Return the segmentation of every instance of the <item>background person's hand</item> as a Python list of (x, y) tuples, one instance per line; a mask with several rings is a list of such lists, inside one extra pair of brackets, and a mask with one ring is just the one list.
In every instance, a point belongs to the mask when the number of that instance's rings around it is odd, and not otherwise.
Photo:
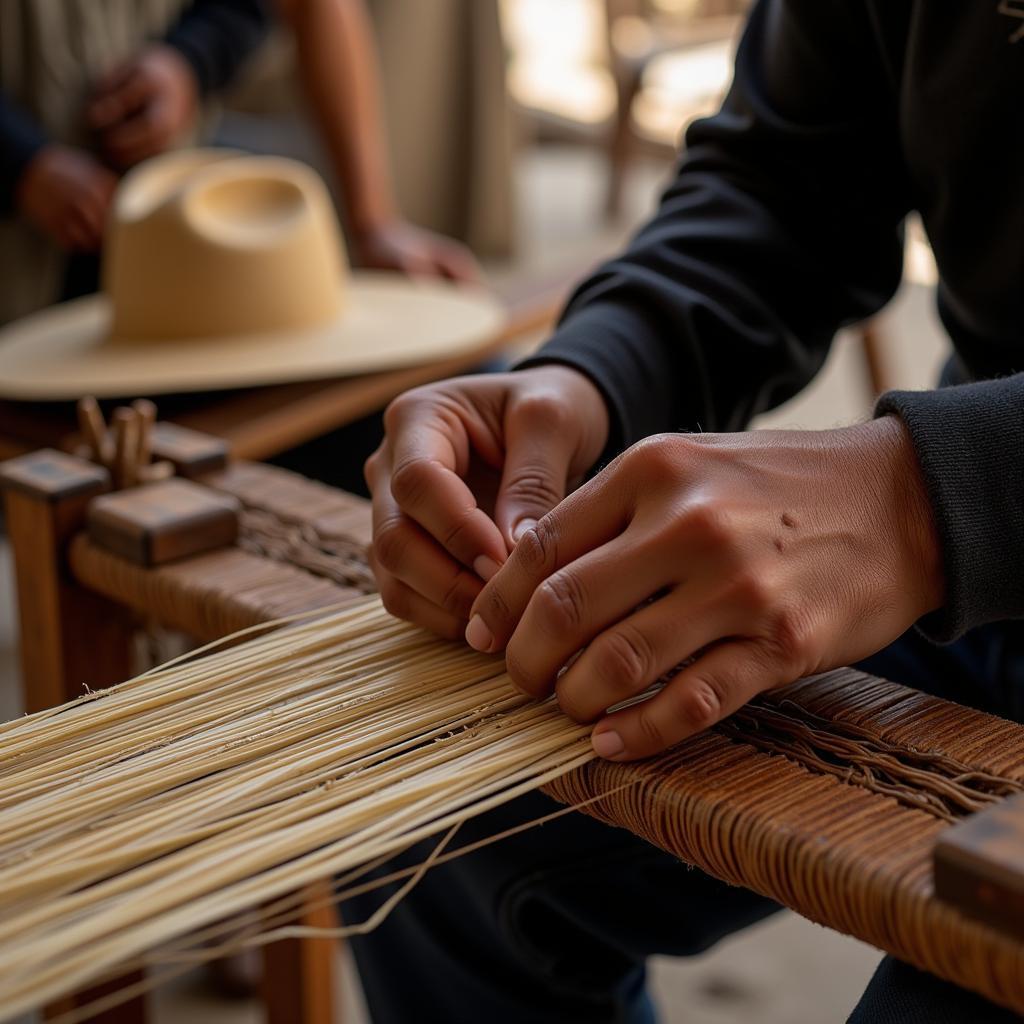
[(95, 251), (100, 247), (110, 204), (118, 180), (116, 175), (85, 151), (58, 144), (49, 144), (40, 149), (23, 171), (17, 187), (16, 203), (23, 216), (50, 237), (60, 247), (68, 250)]
[(148, 47), (106, 76), (98, 83), (87, 113), (89, 123), (98, 134), (104, 154), (117, 166), (127, 168), (169, 149), (194, 123), (199, 111), (198, 86), (193, 71), (183, 56), (174, 47), (156, 44)]
[(353, 234), (353, 246), (361, 264), (372, 269), (393, 270), (415, 277), (438, 277), (462, 283), (478, 283), (481, 279), (480, 268), (470, 250), (454, 240), (420, 228), (403, 220), (394, 220)]
[(398, 398), (385, 412), (386, 439), (366, 464), (366, 479), (373, 496), (373, 540), (369, 555), (386, 609), (453, 640), (463, 634), (470, 609), (485, 580), (494, 575), (518, 536), (557, 504), (595, 462), (607, 442), (608, 414), (601, 394), (586, 376), (568, 367), (551, 365), (513, 373), (464, 377), (418, 388)]
[[(634, 446), (525, 534), (502, 569), (488, 583), (474, 604), (466, 639), (479, 650), (506, 651), (508, 672), (519, 687), (540, 698), (555, 689), (561, 708), (577, 721), (597, 721), (592, 740), (596, 753), (620, 761), (652, 755), (731, 714), (759, 692), (829, 668), (851, 663), (882, 648), (943, 601), (943, 582), (932, 516), (911, 443), (900, 420), (888, 416), (857, 427), (831, 431), (659, 436)], [(655, 697), (608, 715), (609, 708), (636, 695), (696, 655)]]

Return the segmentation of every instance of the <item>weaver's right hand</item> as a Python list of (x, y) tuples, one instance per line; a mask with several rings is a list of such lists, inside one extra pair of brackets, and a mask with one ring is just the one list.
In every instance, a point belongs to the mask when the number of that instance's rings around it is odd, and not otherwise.
[(463, 636), (471, 606), (483, 585), (503, 563), (519, 537), (573, 488), (597, 459), (607, 442), (610, 421), (602, 394), (586, 376), (567, 366), (549, 365), (518, 372), (458, 378), (418, 388), (397, 398), (385, 413), (386, 439), (365, 464), (366, 479), (373, 498), (373, 541), (369, 555), (386, 609), (452, 640)]

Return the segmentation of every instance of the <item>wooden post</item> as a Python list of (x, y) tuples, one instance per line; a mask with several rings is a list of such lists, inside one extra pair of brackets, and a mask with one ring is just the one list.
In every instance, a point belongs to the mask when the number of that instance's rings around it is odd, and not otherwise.
[(955, 906), (966, 914), (1024, 940), (1024, 794), (1017, 794), (969, 817), (941, 834), (936, 844), (933, 861), (935, 890), (937, 897)]
[[(333, 982), (336, 954), (336, 940), (328, 937), (284, 939), (263, 947), (263, 974), (261, 982), (266, 1024), (334, 1024), (334, 987)], [(296, 923), (312, 927), (331, 928), (338, 926), (334, 905), (326, 904), (305, 911)], [(323, 882), (309, 887), (304, 893), (309, 903), (323, 902), (330, 893), (330, 882)]]
[(92, 592), (77, 586), (66, 571), (65, 550), (68, 541), (82, 526), (88, 501), (109, 488), (109, 476), (103, 468), (53, 450), (45, 450), (8, 461), (0, 467), (0, 486), (4, 487), (7, 524), (15, 566), (18, 603), (21, 670), (25, 709), (30, 712), (51, 707), (80, 695), (86, 685), (95, 689), (118, 682), (131, 675), (131, 624), (125, 610)]
[[(14, 560), (18, 603), (20, 663), (25, 710), (29, 712), (42, 710), (81, 695), (84, 685), (100, 689), (130, 676), (132, 625), (124, 609), (75, 584), (65, 568), (65, 545), (81, 527), (88, 501), (110, 487), (108, 471), (85, 461), (49, 449), (7, 461), (0, 468), (0, 487), (4, 489), (7, 526)], [(74, 994), (45, 1009), (44, 1016), (51, 1017), (89, 1003), (100, 996), (140, 979), (135, 974)], [(92, 1018), (102, 1024), (139, 1024), (145, 1020), (145, 998), (137, 997)]]

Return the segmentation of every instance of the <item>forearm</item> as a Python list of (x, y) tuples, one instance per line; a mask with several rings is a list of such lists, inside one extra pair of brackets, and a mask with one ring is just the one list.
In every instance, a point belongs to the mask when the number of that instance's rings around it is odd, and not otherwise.
[(268, 0), (194, 0), (164, 37), (164, 42), (178, 50), (193, 69), (200, 94), (204, 96), (223, 88), (234, 79), (245, 62), (263, 41), (269, 28), (270, 19), (267, 7)]
[(49, 141), (45, 132), (30, 115), (12, 102), (0, 91), (0, 214), (10, 214), (17, 206), (17, 189), (27, 166), (36, 155)]
[(567, 362), (589, 374), (606, 395), (622, 446), (656, 430), (740, 430), (755, 414), (792, 396), (815, 375), (839, 326), (870, 316), (888, 300), (899, 282), (902, 258), (900, 223), (909, 205), (898, 151), (891, 134), (892, 101), (880, 71), (871, 30), (860, 5), (816, 0), (761, 0), (738, 51), (734, 85), (718, 116), (690, 127), (686, 155), (653, 220), (641, 230), (623, 255), (609, 262), (576, 291), (558, 332), (537, 358)]
[(1024, 618), (1024, 372), (1008, 378), (924, 392), (893, 392), (881, 397), (878, 413), (899, 415), (908, 428), (919, 460), (934, 513), (943, 557), (946, 592), (944, 609), (922, 622), (927, 633), (939, 641), (951, 640), (976, 625), (1007, 619)]
[(356, 234), (365, 233), (397, 218), (387, 145), (381, 129), (383, 121), (375, 43), (368, 15), (362, 0), (279, 0), (280, 8), (294, 31), (303, 86), (342, 184), (348, 220)]

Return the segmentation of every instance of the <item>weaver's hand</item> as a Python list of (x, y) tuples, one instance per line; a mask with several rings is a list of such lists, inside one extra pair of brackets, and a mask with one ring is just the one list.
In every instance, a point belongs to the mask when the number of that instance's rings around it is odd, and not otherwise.
[(195, 122), (199, 108), (198, 86), (194, 73), (185, 58), (173, 47), (157, 44), (147, 48), (99, 82), (87, 113), (90, 124), (99, 134), (104, 153), (115, 165), (126, 168), (165, 151)]
[[(659, 436), (634, 446), (527, 532), (475, 602), (466, 639), (476, 648), (492, 652), (505, 648), (509, 673), (520, 688), (540, 698), (555, 689), (562, 709), (577, 721), (597, 721), (592, 740), (596, 753), (619, 761), (650, 756), (729, 715), (760, 691), (867, 656), (894, 640), (918, 618), (941, 604), (943, 585), (931, 512), (908, 437), (898, 419), (882, 418), (861, 426), (835, 431)], [(608, 715), (609, 708), (636, 695), (694, 655), (697, 660), (683, 669), (654, 698)]]
[(454, 240), (423, 229), (404, 221), (396, 220), (354, 234), (353, 243), (361, 263), (371, 269), (394, 270), (415, 277), (440, 277), (461, 283), (477, 283), (481, 278), (480, 268), (470, 250)]
[(386, 440), (366, 464), (366, 479), (372, 493), (374, 534), (369, 557), (388, 611), (452, 639), (461, 636), (483, 581), (493, 576), (520, 534), (553, 508), (597, 459), (607, 440), (608, 418), (602, 395), (586, 376), (564, 366), (547, 366), (515, 373), (472, 376), (421, 387), (398, 398), (385, 412)]
[(31, 160), (21, 175), (16, 192), (16, 202), (22, 214), (64, 249), (92, 251), (99, 248), (111, 199), (117, 184), (117, 177), (86, 151), (52, 143), (43, 147)]

